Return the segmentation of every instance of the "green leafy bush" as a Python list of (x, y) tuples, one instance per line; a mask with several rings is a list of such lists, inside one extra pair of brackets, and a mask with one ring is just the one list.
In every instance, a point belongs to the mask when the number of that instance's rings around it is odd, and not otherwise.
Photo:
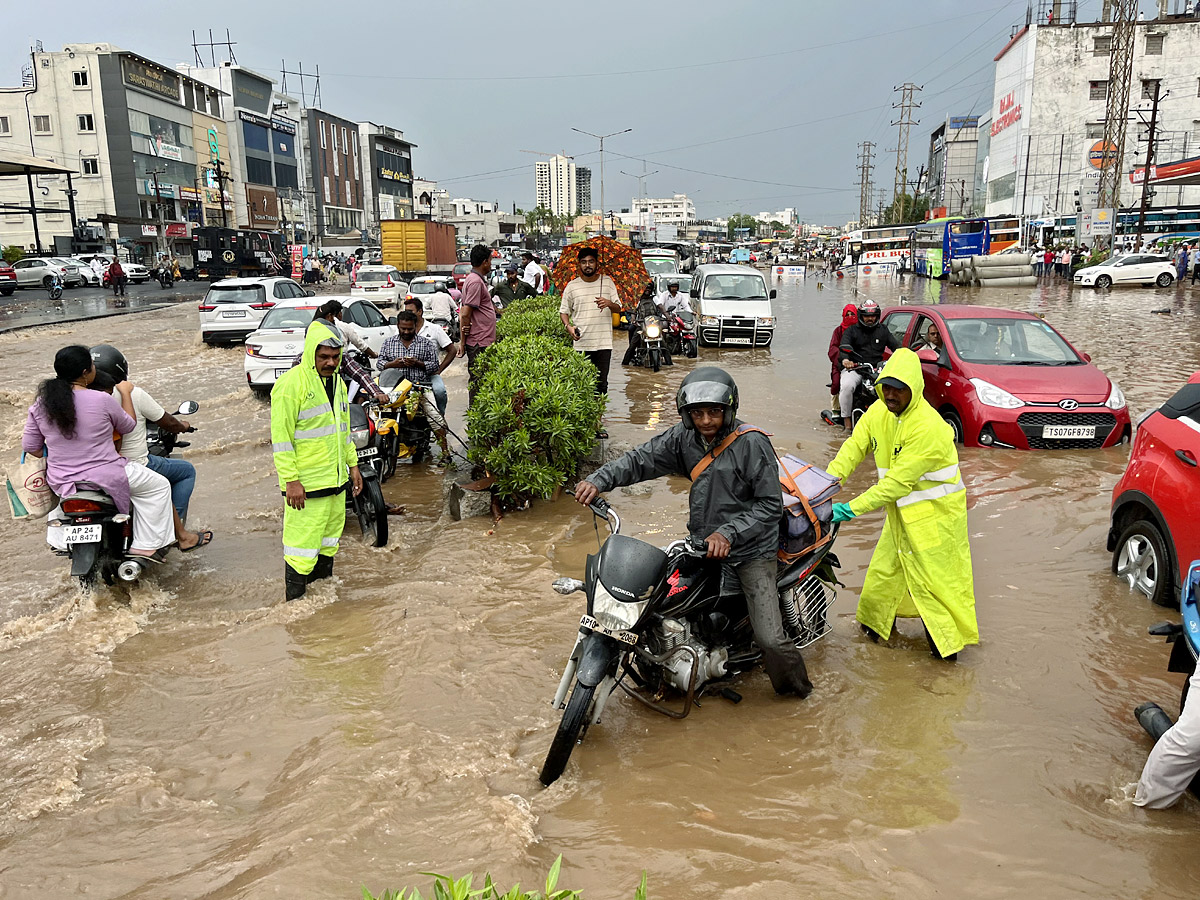
[(575, 471), (593, 447), (605, 400), (595, 394), (596, 370), (586, 358), (555, 338), (534, 334), (508, 337), (487, 350), (481, 360), (482, 367), (479, 386), (467, 418), (471, 462), (484, 467), (494, 478), (494, 491), (504, 502), (519, 503), (532, 498), (548, 499)]
[(5, 262), (11, 264), (24, 257), (25, 253), (24, 249), (17, 245), (6, 245), (0, 253)]
[(565, 346), (570, 346), (572, 342), (560, 318), (558, 299), (545, 296), (524, 298), (509, 305), (497, 323), (497, 333), (498, 339), (531, 335), (540, 335), (557, 340)]
[[(472, 890), (473, 875), (469, 874), (456, 880), (448, 876), (435, 873), (423, 873), (435, 879), (430, 896), (431, 900), (581, 900), (582, 892), (566, 890), (556, 890), (562, 859), (561, 854), (555, 861), (547, 876), (544, 892), (534, 891), (522, 891), (519, 885), (515, 885), (506, 892), (500, 893), (489, 874), (485, 875), (483, 888)], [(364, 886), (362, 890), (363, 900), (423, 900), (423, 895), (415, 888), (410, 890), (387, 890), (376, 896)], [(647, 876), (643, 870), (641, 881), (635, 891), (634, 900), (647, 900)]]

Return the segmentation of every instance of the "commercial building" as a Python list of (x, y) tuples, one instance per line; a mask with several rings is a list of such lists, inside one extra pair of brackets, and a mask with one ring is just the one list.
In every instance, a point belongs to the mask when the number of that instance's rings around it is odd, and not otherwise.
[(379, 237), (378, 226), (381, 221), (393, 219), (412, 219), (414, 215), (412, 157), (413, 144), (405, 139), (402, 131), (388, 126), (378, 125), (372, 122), (362, 122), (358, 127), (362, 156), (363, 187), (365, 199), (366, 229), (373, 243)]
[(696, 212), (694, 204), (685, 194), (677, 194), (670, 198), (634, 198), (631, 203), (630, 213), (639, 216), (638, 222), (646, 227), (657, 225), (672, 225), (682, 229), (696, 221)]
[(976, 182), (979, 116), (949, 116), (931, 132), (926, 180), (926, 195), (929, 199), (931, 208), (944, 210), (946, 215), (969, 215), (972, 208)]
[(590, 167), (576, 166), (576, 196), (578, 213), (592, 213), (591, 171)]
[(305, 163), (305, 192), (313, 198), (315, 240), (321, 247), (358, 246), (365, 240), (364, 190), (358, 124), (316, 107), (310, 107), (302, 111), (303, 154)]
[[(208, 179), (207, 169), (218, 159), (229, 164), (228, 134), (222, 116), (227, 97), (215, 87), (105, 42), (66, 45), (60, 52), (34, 51), (22, 86), (0, 89), (0, 146), (70, 166), (80, 173), (73, 178), (74, 197), (67, 197), (66, 175), (38, 177), (39, 205), (62, 208), (62, 216), (39, 216), (42, 245), (50, 245), (55, 235), (69, 238), (78, 221), (103, 222), (109, 239), (124, 247), (132, 258), (151, 261), (157, 251), (173, 252), (188, 266), (191, 259), (190, 227), (220, 213), (221, 196)], [(6, 212), (0, 218), (5, 243), (29, 246), (34, 240), (31, 216)], [(28, 202), (25, 183), (0, 182), (0, 202)], [(69, 212), (73, 202), (75, 223)]]
[(572, 216), (579, 212), (577, 168), (571, 158), (563, 155), (555, 155), (548, 160), (535, 162), (536, 197), (538, 206), (546, 207), (557, 216)]
[(451, 212), (449, 191), (439, 188), (436, 182), (415, 177), (413, 182), (414, 200), (414, 214), (416, 218), (440, 221)]
[(761, 212), (754, 216), (755, 220), (766, 225), (772, 222), (778, 222), (785, 225), (791, 226), (797, 224), (797, 213), (795, 208), (786, 208), (786, 209), (774, 212)]

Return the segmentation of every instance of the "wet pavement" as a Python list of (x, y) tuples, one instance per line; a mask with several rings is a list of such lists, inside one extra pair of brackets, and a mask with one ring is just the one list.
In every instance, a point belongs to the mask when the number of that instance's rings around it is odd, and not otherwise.
[(180, 281), (170, 288), (162, 288), (157, 281), (152, 280), (144, 284), (129, 284), (124, 297), (116, 297), (110, 289), (95, 287), (80, 287), (65, 289), (60, 300), (50, 300), (45, 290), (30, 288), (20, 289), (9, 297), (0, 297), (0, 332), (52, 323), (87, 320), (155, 309), (188, 300), (198, 300), (207, 291), (208, 283)]
[[(775, 698), (761, 672), (740, 679), (741, 704), (709, 699), (685, 721), (666, 720), (617, 695), (555, 786), (542, 790), (536, 778), (558, 719), (549, 704), (583, 604), (548, 589), (556, 574), (578, 575), (596, 539), (589, 515), (565, 499), (504, 518), (453, 523), (441, 517), (441, 479), (428, 468), (401, 471), (384, 492), (409, 508), (385, 549), (366, 548), (349, 522), (335, 579), (295, 604), (282, 605), (281, 505), (269, 454), (268, 405), (245, 389), (240, 349), (202, 346), (194, 307), (185, 304), (140, 315), (0, 335), (7, 365), (0, 379), (0, 447), (13, 460), (33, 386), (62, 344), (112, 341), (129, 355), (134, 378), (167, 406), (192, 398), (201, 404), (187, 457), (199, 468), (190, 524), (216, 530), (214, 543), (197, 554), (178, 555), (127, 597), (106, 590), (81, 595), (34, 525), (0, 522), (0, 897), (356, 897), (360, 888), (426, 883), (420, 871), (492, 871), (506, 881), (534, 882), (559, 852), (565, 856), (562, 882), (600, 899), (628, 897), (645, 867), (653, 897), (1194, 897), (1198, 805), (1148, 814), (1128, 801), (1150, 744), (1130, 713), (1145, 698), (1173, 707), (1182, 680), (1165, 672), (1167, 649), (1144, 630), (1167, 614), (1112, 579), (1104, 546), (1110, 493), (1129, 452), (962, 450), (982, 642), (951, 665), (934, 662), (912, 622), (887, 646), (862, 639), (852, 609), (883, 517), (868, 514), (843, 527), (836, 550), (843, 564), (832, 634), (806, 653), (816, 689), (806, 702)], [(657, 374), (614, 366), (609, 432), (635, 442), (674, 422), (674, 388), (694, 364), (720, 363), (740, 382), (744, 418), (773, 432), (775, 446), (820, 464), (835, 454), (837, 439), (816, 417), (828, 403), (826, 343), (843, 304), (857, 297), (983, 303), (1040, 312), (1125, 389), (1135, 419), (1164, 400), (1199, 366), (1198, 293), (1185, 288), (1083, 294), (1058, 281), (1022, 290), (953, 287), (917, 280), (842, 283), (812, 278), (779, 283), (780, 333), (771, 351), (709, 351)], [(672, 480), (611, 496), (629, 532), (663, 544), (682, 533), (687, 484)], [(460, 427), (466, 381), (461, 361), (447, 371), (452, 418)], [(849, 483), (851, 496), (872, 483), (865, 466)]]

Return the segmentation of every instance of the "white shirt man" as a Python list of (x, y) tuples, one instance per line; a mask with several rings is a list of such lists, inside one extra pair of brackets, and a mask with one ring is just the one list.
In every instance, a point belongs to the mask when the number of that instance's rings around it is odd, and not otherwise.
[(545, 277), (544, 271), (534, 259), (530, 258), (526, 263), (524, 273), (522, 279), (540, 294), (544, 283)]
[(105, 267), (103, 261), (98, 257), (93, 257), (89, 265), (92, 271), (102, 284), (103, 279), (103, 275)]
[(442, 320), (448, 322), (452, 320), (455, 309), (454, 301), (446, 290), (440, 290), (428, 296), (424, 304), (426, 317), (431, 320)]
[(664, 313), (671, 313), (681, 308), (690, 308), (688, 297), (681, 290), (677, 290), (673, 295), (669, 288), (655, 297), (655, 302)]

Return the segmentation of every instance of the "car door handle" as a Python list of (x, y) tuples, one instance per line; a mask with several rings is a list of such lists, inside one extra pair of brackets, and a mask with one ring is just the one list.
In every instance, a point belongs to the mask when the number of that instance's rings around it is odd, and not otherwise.
[(1197, 467), (1197, 461), (1187, 450), (1180, 449), (1175, 452), (1176, 457), (1185, 464), (1193, 467)]

